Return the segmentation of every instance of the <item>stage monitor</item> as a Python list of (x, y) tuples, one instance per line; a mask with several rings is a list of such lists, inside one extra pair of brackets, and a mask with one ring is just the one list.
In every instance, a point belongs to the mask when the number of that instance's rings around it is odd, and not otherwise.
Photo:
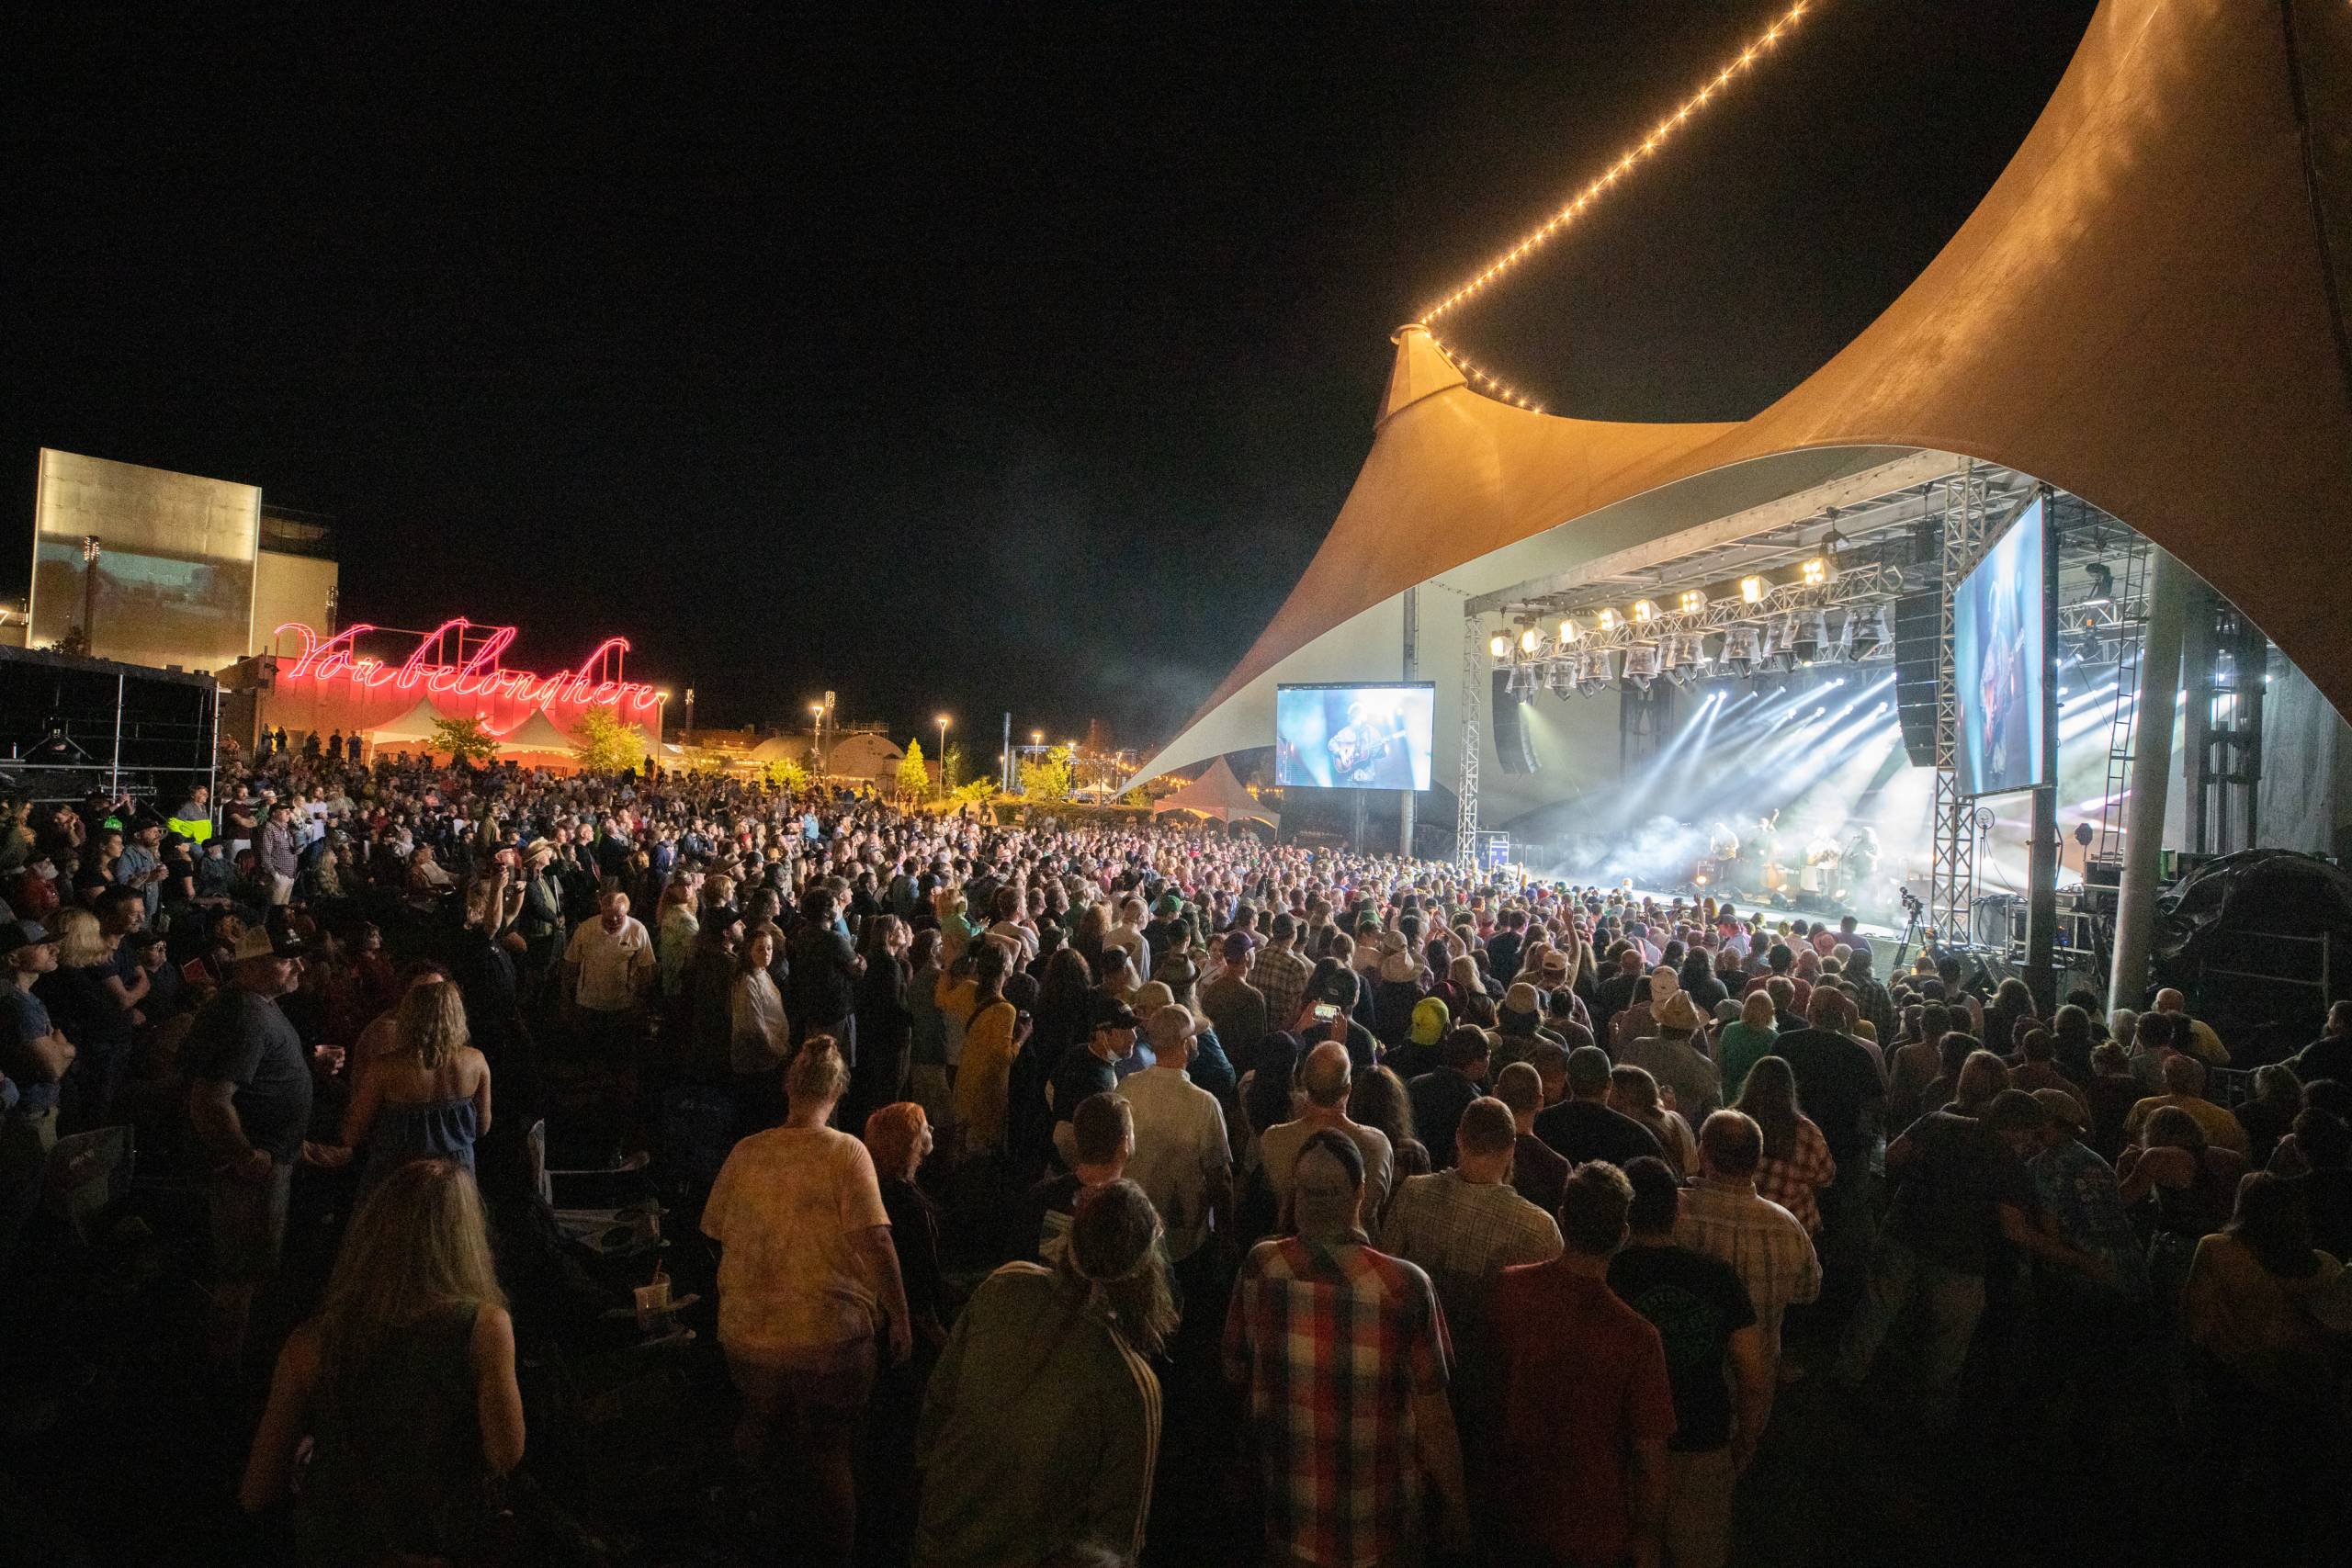
[(1435, 694), (1434, 682), (1369, 685), (1283, 685), (1276, 688), (1276, 784), (1283, 788), (1348, 788), (1426, 791), (1430, 788)]
[(2038, 496), (2025, 506), (1958, 586), (1953, 600), (1953, 677), (1960, 731), (1954, 761), (1959, 791), (1968, 796), (1999, 795), (2049, 784), (2046, 745), (2050, 721), (2047, 690), (2049, 581), (2044, 500)]

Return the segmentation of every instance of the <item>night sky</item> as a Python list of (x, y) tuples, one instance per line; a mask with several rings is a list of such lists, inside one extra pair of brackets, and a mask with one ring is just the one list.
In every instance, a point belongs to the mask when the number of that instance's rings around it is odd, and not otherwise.
[[(0, 471), (27, 539), (40, 446), (261, 484), (269, 501), (337, 519), (345, 619), (423, 627), (456, 614), (524, 627), (515, 662), (554, 668), (615, 631), (634, 640), (633, 675), (697, 687), (699, 722), (790, 721), (820, 689), (903, 734), (943, 707), (991, 747), (1000, 712), (1060, 735), (1099, 716), (1126, 745), (1162, 740), (1243, 652), (1306, 565), (1366, 453), (1394, 327), (1562, 200), (1763, 25), (1770, 7), (1724, 0), (1599, 0), (1569, 5), (1053, 6), (677, 16), (488, 11), (368, 20), (321, 7), (267, 31), (197, 8), (96, 8), (11, 26), (10, 95), (18, 122)], [(1775, 60), (1448, 333), (1561, 412), (1623, 419), (1735, 419), (1755, 412), (1835, 353), (1930, 260), (2014, 152), (2083, 33), (2090, 0), (1826, 0)]]

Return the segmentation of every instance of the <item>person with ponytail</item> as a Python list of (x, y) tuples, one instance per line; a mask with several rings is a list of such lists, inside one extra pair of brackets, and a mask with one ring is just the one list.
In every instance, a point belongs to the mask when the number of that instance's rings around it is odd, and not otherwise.
[(1178, 1320), (1157, 1213), (1138, 1185), (1120, 1179), (1083, 1195), (1076, 1208), (1067, 1245), (1052, 1268), (1023, 1261), (1003, 1265), (983, 1281), (957, 1321), (927, 1392), (918, 1440), (922, 1496), (914, 1561), (922, 1568), (980, 1568), (1038, 1557), (1089, 1539), (1140, 1555), (1162, 1422), (1159, 1383), (1147, 1359), (1163, 1350)]
[(739, 1461), (756, 1470), (778, 1461), (804, 1562), (846, 1565), (851, 1559), (857, 1509), (853, 1463), (858, 1432), (877, 1373), (877, 1341), (886, 1338), (891, 1365), (910, 1355), (912, 1325), (875, 1167), (865, 1144), (828, 1124), (849, 1083), (849, 1068), (833, 1036), (818, 1032), (807, 1038), (785, 1072), (788, 1108), (784, 1125), (743, 1138), (731, 1150), (703, 1208), (702, 1229), (722, 1250), (718, 1274), (719, 1341), (744, 1406), (735, 1438)]

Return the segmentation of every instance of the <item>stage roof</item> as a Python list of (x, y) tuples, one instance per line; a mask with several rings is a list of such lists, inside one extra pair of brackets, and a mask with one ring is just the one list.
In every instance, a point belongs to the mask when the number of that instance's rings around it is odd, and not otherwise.
[(2076, 493), (2164, 546), (2249, 614), (2339, 709), (2352, 714), (2352, 630), (2328, 588), (2352, 561), (2352, 355), (2343, 301), (2352, 291), (2352, 6), (2228, 0), (2104, 0), (2047, 107), (1984, 201), (1920, 277), (1844, 351), (1768, 409), (1738, 424), (1623, 424), (1544, 416), (1479, 396), (1417, 325), (1404, 328), (1371, 453), (1323, 546), (1266, 630), (1181, 733), (1139, 772), (1148, 775), (1271, 740), (1274, 682), (1381, 679), (1399, 671), (1407, 590), (1417, 592), (1419, 676), (1438, 678), (1441, 728), (1458, 721), (1461, 606), (1476, 597), (1925, 449), (1996, 463)]
[(1258, 819), (1272, 828), (1279, 828), (1279, 814), (1259, 803), (1238, 779), (1225, 757), (1216, 758), (1204, 773), (1152, 805), (1155, 815), (1171, 811), (1186, 811), (1230, 824), (1237, 818)]

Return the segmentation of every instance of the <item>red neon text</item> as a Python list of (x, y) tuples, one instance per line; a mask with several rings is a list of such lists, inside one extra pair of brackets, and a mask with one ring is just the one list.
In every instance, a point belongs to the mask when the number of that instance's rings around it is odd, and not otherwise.
[[(357, 624), (322, 640), (312, 627), (294, 621), (279, 625), (277, 634), (297, 633), (303, 643), (300, 654), (279, 670), (280, 677), (349, 682), (367, 690), (416, 691), (460, 697), (509, 698), (535, 705), (609, 705), (640, 712), (660, 704), (662, 694), (650, 684), (600, 678), (595, 672), (608, 653), (625, 654), (630, 646), (625, 638), (610, 637), (598, 645), (576, 670), (549, 675), (500, 667), (499, 658), (516, 637), (515, 627), (478, 627), (465, 618), (456, 618), (423, 637), (400, 665), (353, 651), (355, 639), (379, 628)], [(433, 653), (447, 635), (469, 629), (487, 631), (488, 636), (460, 665), (430, 662)]]

